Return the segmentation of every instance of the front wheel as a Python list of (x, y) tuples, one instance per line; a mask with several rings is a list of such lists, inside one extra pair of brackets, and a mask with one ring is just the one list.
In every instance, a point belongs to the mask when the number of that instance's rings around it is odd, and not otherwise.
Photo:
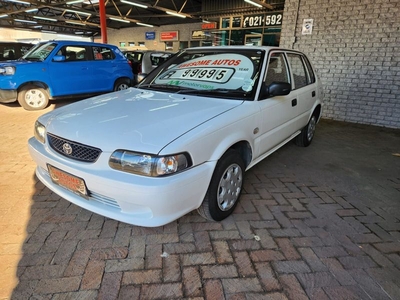
[(18, 92), (18, 96), (17, 96), (19, 104), (26, 110), (30, 111), (39, 110), (46, 108), (49, 102), (49, 98), (48, 94), (46, 90), (36, 86), (30, 85), (23, 88)]
[(116, 91), (125, 90), (129, 88), (129, 81), (126, 79), (118, 79), (115, 84), (114, 87), (114, 91)]
[(210, 220), (219, 221), (224, 219), (230, 215), (234, 210), (239, 200), (240, 194), (243, 186), (245, 166), (241, 157), (237, 151), (233, 150), (228, 150), (221, 158), (217, 164), (204, 200), (200, 207), (198, 209), (199, 214), (205, 218)]
[(313, 114), (307, 125), (302, 129), (300, 134), (295, 138), (295, 144), (299, 146), (306, 147), (310, 145), (314, 136), (317, 122), (317, 117)]

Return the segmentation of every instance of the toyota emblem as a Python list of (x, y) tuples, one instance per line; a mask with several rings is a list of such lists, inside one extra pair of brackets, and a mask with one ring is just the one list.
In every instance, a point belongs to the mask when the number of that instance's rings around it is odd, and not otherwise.
[(72, 148), (70, 144), (66, 143), (64, 143), (62, 147), (63, 151), (65, 154), (70, 155), (72, 152)]

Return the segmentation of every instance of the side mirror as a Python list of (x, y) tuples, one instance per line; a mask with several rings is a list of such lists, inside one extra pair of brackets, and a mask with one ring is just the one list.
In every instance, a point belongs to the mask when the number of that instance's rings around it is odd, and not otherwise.
[(291, 91), (291, 84), (284, 82), (273, 82), (268, 86), (264, 86), (262, 91), (261, 92), (260, 96), (261, 98), (265, 98), (277, 96), (281, 96), (288, 95)]
[(62, 62), (66, 60), (66, 57), (62, 55), (57, 55), (53, 57), (53, 61), (56, 62)]

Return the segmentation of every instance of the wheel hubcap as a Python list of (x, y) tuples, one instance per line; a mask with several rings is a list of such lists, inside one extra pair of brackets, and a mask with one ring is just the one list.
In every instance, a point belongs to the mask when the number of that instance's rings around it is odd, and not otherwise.
[(39, 90), (35, 89), (34, 89), (27, 91), (25, 95), (25, 99), (26, 103), (30, 105), (32, 107), (39, 107), (43, 105), (45, 101), (45, 97), (44, 93)]
[(314, 115), (310, 120), (307, 131), (307, 137), (308, 141), (311, 141), (314, 135), (316, 127), (316, 119)]
[(232, 164), (225, 170), (224, 174), (221, 179), (218, 187), (217, 194), (218, 205), (221, 210), (226, 211), (232, 208), (236, 202), (240, 194), (241, 189), (243, 181), (243, 177), (242, 170), (240, 166), (236, 164)]
[(122, 84), (118, 86), (120, 87), (117, 88), (117, 90), (121, 91), (119, 90), (124, 90), (128, 89), (128, 85), (126, 84)]

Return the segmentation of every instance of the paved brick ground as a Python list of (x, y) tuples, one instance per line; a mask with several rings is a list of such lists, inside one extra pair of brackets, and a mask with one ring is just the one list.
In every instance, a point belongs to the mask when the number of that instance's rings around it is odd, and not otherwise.
[(0, 105), (1, 127), (0, 164), (0, 299), (231, 299), (400, 299), (400, 158), (394, 155), (400, 151), (400, 131), (328, 121), (321, 121), (314, 143), (306, 149), (289, 144), (246, 173), (246, 182), (242, 199), (233, 216), (219, 223), (207, 222), (193, 212), (166, 226), (157, 228), (144, 228), (132, 226), (93, 214), (65, 201), (44, 187), (34, 176), (34, 165), (27, 152), (27, 140), (32, 134), (33, 122), (42, 112), (28, 112), (15, 105)]

